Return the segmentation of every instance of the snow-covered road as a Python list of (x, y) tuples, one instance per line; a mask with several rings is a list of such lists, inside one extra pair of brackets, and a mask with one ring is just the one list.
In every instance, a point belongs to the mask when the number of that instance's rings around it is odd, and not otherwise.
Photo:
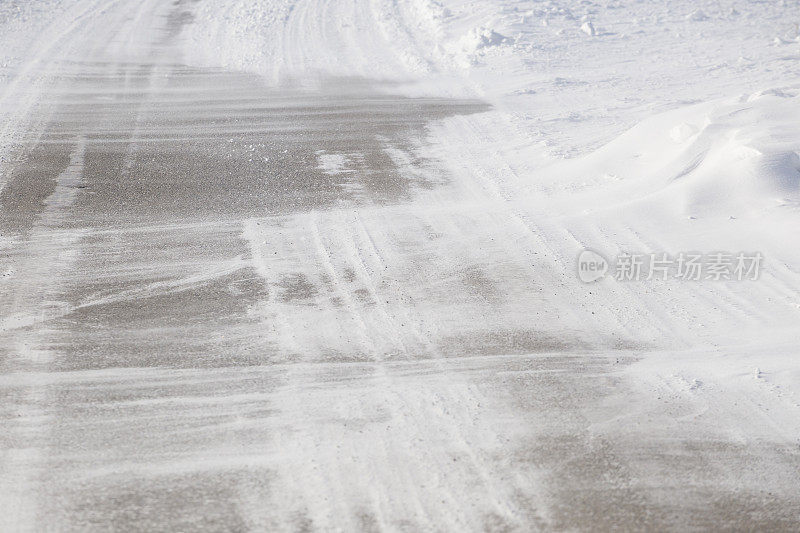
[[(791, 7), (680, 3), (668, 8), (648, 3), (491, 2), (347, 0), (39, 1), (1, 3), (0, 171), (0, 530), (290, 531), (771, 530), (800, 528), (800, 259), (800, 37), (785, 18)], [(583, 283), (575, 259), (584, 248), (604, 254), (759, 253), (766, 262), (757, 280), (612, 279)]]

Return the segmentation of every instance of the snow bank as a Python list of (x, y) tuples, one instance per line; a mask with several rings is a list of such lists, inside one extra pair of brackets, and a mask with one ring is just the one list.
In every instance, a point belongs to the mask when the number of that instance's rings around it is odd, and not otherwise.
[[(612, 205), (644, 199), (667, 206), (677, 215), (700, 217), (716, 216), (737, 217), (760, 215), (766, 210), (790, 205), (797, 206), (800, 200), (800, 90), (795, 87), (697, 105), (658, 115), (644, 121), (598, 150), (584, 157), (558, 163), (549, 168), (533, 187), (545, 185), (556, 195), (567, 195), (572, 206), (581, 195), (589, 205)], [(598, 184), (576, 195), (575, 189), (588, 180)]]

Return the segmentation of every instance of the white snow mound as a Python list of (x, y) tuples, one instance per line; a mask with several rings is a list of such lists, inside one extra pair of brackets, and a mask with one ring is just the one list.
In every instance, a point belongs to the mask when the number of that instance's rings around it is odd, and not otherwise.
[[(568, 160), (551, 168), (552, 190), (574, 193), (578, 180), (585, 184), (587, 176), (596, 176), (592, 185), (586, 187), (586, 202), (592, 205), (614, 205), (640, 201), (655, 202), (676, 214), (698, 216), (740, 216), (755, 215), (771, 208), (800, 205), (800, 88), (791, 90), (773, 90), (728, 100), (696, 105), (658, 115), (641, 123), (592, 154), (575, 160)], [(601, 176), (616, 176), (611, 184)]]
[(464, 52), (472, 53), (482, 49), (498, 46), (510, 41), (507, 37), (489, 28), (479, 27), (471, 30), (458, 41), (460, 50)]

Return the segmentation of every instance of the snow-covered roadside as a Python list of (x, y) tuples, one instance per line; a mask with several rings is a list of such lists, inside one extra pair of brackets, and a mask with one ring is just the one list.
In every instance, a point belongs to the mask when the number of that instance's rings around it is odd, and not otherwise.
[[(32, 117), (31, 111), (37, 105), (41, 106), (40, 96), (48, 81), (48, 70), (56, 66), (46, 61), (54, 50), (64, 51), (69, 46), (71, 33), (81, 30), (87, 19), (98, 11), (111, 8), (114, 3), (103, 3), (99, 0), (33, 0), (17, 1), (0, 2), (0, 164), (11, 157), (10, 150), (24, 140), (19, 138), (20, 132), (35, 132), (37, 128), (27, 123)], [(0, 172), (0, 189), (4, 183), (4, 176)]]
[[(493, 136), (501, 128), (477, 127), (466, 116), (435, 126), (436, 138), (450, 141), (436, 143), (435, 152), (460, 176), (474, 175), (511, 211), (519, 215), (546, 245), (563, 297), (551, 303), (562, 306), (560, 312), (577, 311), (583, 328), (637, 339), (655, 349), (644, 349), (642, 360), (625, 371), (643, 392), (643, 411), (663, 411), (664, 402), (705, 402), (729, 413), (724, 417), (707, 416), (707, 423), (719, 427), (736, 420), (732, 412), (744, 416), (742, 398), (771, 424), (782, 427), (796, 442), (800, 392), (797, 358), (800, 341), (800, 255), (796, 228), (800, 225), (800, 104), (796, 86), (780, 90), (720, 99), (652, 116), (601, 148), (582, 157), (529, 164), (521, 155), (516, 162), (505, 157), (509, 150)], [(665, 280), (617, 281), (609, 277), (592, 285), (579, 282), (574, 269), (577, 255), (584, 249), (597, 250), (610, 260), (624, 252), (635, 254), (669, 254), (673, 259), (682, 252), (761, 252), (765, 264), (757, 281)], [(468, 144), (485, 147), (469, 153), (459, 147)], [(672, 391), (668, 401), (663, 388)]]
[[(577, 311), (587, 328), (603, 332), (627, 331), (654, 346), (673, 347), (672, 355), (647, 357), (629, 370), (644, 384), (688, 371), (699, 382), (721, 381), (720, 394), (741, 375), (751, 375), (755, 366), (769, 366), (772, 386), (795, 398), (800, 394), (800, 381), (792, 370), (800, 320), (800, 258), (796, 228), (800, 222), (800, 103), (796, 84), (800, 77), (800, 34), (795, 3), (683, 2), (658, 3), (627, 1), (575, 4), (559, 0), (533, 3), (508, 0), (476, 3), (459, 0), (394, 2), (374, 0), (332, 2), (280, 0), (206, 2), (188, 32), (187, 60), (198, 65), (221, 66), (260, 73), (273, 85), (289, 79), (311, 82), (325, 76), (361, 76), (395, 81), (408, 95), (479, 96), (495, 105), (490, 113), (446, 119), (431, 127), (429, 148), (459, 178), (462, 200), (505, 204), (546, 243), (569, 300), (560, 302), (567, 314)], [(582, 285), (574, 275), (574, 258), (585, 246), (612, 255), (622, 251), (647, 253), (692, 251), (759, 251), (766, 257), (765, 273), (759, 282), (642, 283)], [(781, 416), (787, 420), (798, 408), (794, 399)], [(726, 359), (725, 347), (748, 345)], [(748, 392), (759, 395), (768, 389), (755, 387)]]
[[(665, 386), (684, 401), (704, 401), (729, 415), (703, 417), (706, 423), (718, 422), (720, 427), (745, 414), (736, 404), (746, 397), (764, 419), (783, 428), (790, 441), (797, 441), (800, 388), (797, 367), (800, 315), (800, 258), (796, 228), (800, 225), (800, 92), (800, 50), (795, 7), (779, 4), (724, 4), (618, 2), (578, 12), (552, 2), (531, 9), (505, 3), (491, 26), (496, 33), (514, 37), (514, 43), (479, 48), (465, 74), (496, 107), (496, 112), (474, 117), (459, 117), (434, 128), (441, 156), (457, 173), (479, 175), (500, 198), (515, 204), (548, 243), (566, 270), (584, 247), (601, 251), (609, 258), (625, 252), (678, 254), (683, 251), (759, 251), (766, 257), (763, 277), (757, 282), (643, 282), (628, 284), (608, 280), (589, 286), (578, 284), (567, 269), (563, 280), (572, 306), (592, 311), (586, 322), (603, 331), (613, 331), (622, 322), (630, 333), (659, 347), (626, 371), (652, 401), (645, 409), (658, 410)], [(674, 380), (694, 385), (675, 389)], [(589, 23), (592, 36), (578, 26)]]

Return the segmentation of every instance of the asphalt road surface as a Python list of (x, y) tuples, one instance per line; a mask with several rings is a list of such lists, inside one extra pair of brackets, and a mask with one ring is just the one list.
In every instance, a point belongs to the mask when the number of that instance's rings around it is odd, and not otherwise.
[[(449, 200), (475, 191), (418, 151), (432, 120), (486, 111), (483, 101), (394, 97), (389, 86), (358, 79), (322, 79), (313, 84), (268, 88), (252, 75), (184, 67), (177, 48), (182, 26), (191, 22), (192, 3), (165, 4), (152, 13), (122, 2), (95, 17), (39, 63), (47, 88), (4, 170), (6, 184), (0, 195), (3, 276), (0, 282), (0, 493), (2, 530), (125, 530), (164, 531), (325, 530), (490, 531), (709, 528), (759, 530), (795, 529), (800, 511), (798, 450), (786, 444), (742, 445), (733, 434), (705, 433), (700, 422), (674, 423), (695, 408), (678, 402), (663, 411), (638, 412), (622, 423), (638, 395), (619, 371), (637, 358), (638, 344), (571, 332), (547, 335), (531, 324), (559, 322), (547, 309), (560, 292), (535, 231), (502, 206), (481, 208)], [(94, 35), (119, 35), (118, 43)]]

